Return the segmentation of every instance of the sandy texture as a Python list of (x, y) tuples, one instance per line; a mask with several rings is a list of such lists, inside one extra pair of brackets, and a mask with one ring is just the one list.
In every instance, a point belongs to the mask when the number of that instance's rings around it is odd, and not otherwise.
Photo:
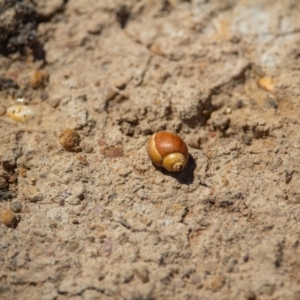
[[(1, 211), (0, 240), (0, 299), (45, 299), (49, 300), (80, 299), (224, 299), (267, 300), (300, 299), (300, 183), (299, 179), (300, 123), (300, 2), (296, 0), (228, 0), (222, 1), (184, 0), (69, 0), (25, 1), (0, 1), (0, 207)], [(145, 145), (149, 136), (160, 129), (178, 133), (189, 146), (190, 160), (183, 172), (172, 174), (153, 166), (147, 157)], [(27, 104), (36, 114), (29, 120), (18, 122), (6, 115), (6, 110), (19, 102)]]

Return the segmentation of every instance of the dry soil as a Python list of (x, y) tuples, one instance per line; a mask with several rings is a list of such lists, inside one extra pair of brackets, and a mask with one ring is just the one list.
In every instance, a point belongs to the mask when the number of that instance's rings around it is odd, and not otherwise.
[[(0, 238), (0, 298), (36, 300), (123, 299), (130, 300), (191, 299), (300, 300), (300, 159), (300, 2), (296, 0), (140, 0), (65, 0), (31, 1), (1, 0), (0, 5), (0, 207), (1, 213)], [(173, 174), (153, 166), (146, 154), (145, 143), (151, 134), (162, 129), (178, 133), (189, 146), (190, 159), (184, 171)], [(24, 105), (36, 114), (32, 119), (20, 123), (6, 115), (9, 107), (18, 103)], [(66, 139), (66, 128), (74, 134), (65, 149), (60, 143)]]

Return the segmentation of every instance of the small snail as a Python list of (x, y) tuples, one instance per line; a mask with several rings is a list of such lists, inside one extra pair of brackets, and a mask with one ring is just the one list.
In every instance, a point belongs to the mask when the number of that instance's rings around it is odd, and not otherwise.
[(188, 159), (189, 155), (187, 146), (183, 140), (177, 135), (170, 132), (157, 132), (150, 137), (148, 141), (146, 146), (148, 155), (152, 162), (159, 167), (163, 167), (169, 171), (180, 171), (186, 166)]

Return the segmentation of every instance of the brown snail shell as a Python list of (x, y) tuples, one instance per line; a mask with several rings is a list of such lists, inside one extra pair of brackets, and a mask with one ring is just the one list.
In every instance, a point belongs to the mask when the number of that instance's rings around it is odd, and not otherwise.
[(189, 156), (187, 145), (185, 143), (179, 136), (175, 134), (170, 132), (158, 132), (152, 135), (147, 142), (146, 146), (148, 155), (151, 160), (156, 166), (163, 167), (169, 171), (173, 172), (180, 171), (186, 166)]

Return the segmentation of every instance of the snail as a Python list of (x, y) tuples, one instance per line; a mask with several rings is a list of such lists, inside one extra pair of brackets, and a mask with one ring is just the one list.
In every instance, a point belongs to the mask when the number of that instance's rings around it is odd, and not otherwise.
[(161, 131), (156, 133), (151, 136), (147, 142), (146, 146), (148, 155), (151, 160), (156, 166), (163, 167), (169, 171), (173, 172), (180, 171), (186, 166), (189, 156), (187, 145), (185, 143), (179, 136), (173, 133)]

